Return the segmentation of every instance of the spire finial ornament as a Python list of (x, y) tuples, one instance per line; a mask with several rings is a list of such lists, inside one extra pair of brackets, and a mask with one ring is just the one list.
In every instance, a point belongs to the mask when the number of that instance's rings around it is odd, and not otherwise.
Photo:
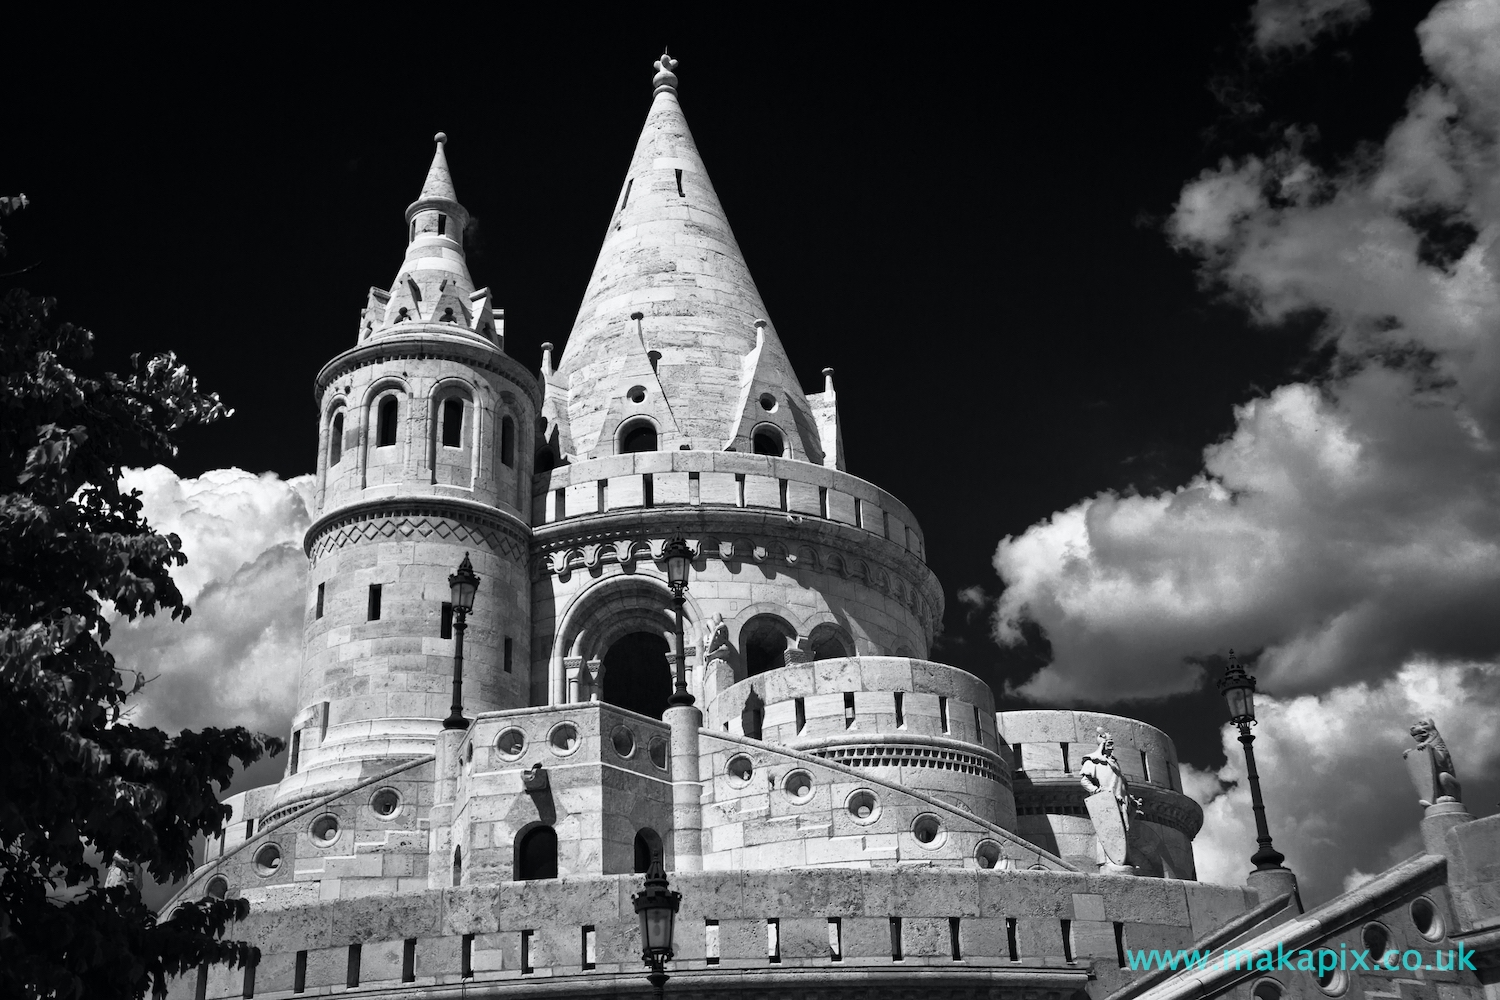
[(665, 45), (661, 58), (653, 64), (658, 72), (653, 79), (654, 93), (659, 93), (666, 90), (676, 91), (677, 77), (673, 71), (678, 64), (678, 60), (668, 56)]
[(434, 137), (434, 141), (439, 144), (446, 144), (448, 138), (445, 132), (438, 131)]

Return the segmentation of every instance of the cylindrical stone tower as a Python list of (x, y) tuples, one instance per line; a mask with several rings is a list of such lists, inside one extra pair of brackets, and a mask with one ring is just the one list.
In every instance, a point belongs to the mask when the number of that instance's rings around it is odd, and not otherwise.
[(492, 306), (488, 289), (474, 289), (465, 261), (461, 237), (469, 216), (455, 196), (441, 135), (422, 194), (405, 212), (408, 252), (390, 292), (373, 288), (361, 320), (357, 346), (328, 362), (315, 381), (320, 423), (315, 520), (304, 541), (310, 565), (304, 653), (286, 777), (278, 790), (277, 809), (338, 789), (402, 760), (429, 753), (450, 707), (455, 653), (448, 577), (468, 554), (481, 581), (468, 622), (464, 652), (463, 698), (465, 714), (527, 705), (531, 594), (528, 574), (530, 486), (540, 394), (535, 378), (503, 352), (503, 313)]

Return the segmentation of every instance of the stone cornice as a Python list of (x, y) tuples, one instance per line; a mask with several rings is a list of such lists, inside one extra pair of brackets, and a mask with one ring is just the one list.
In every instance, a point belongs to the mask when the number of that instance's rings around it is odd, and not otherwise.
[(512, 514), (484, 504), (459, 498), (430, 496), (398, 496), (358, 502), (327, 513), (314, 522), (304, 536), (304, 553), (315, 562), (323, 553), (360, 539), (372, 540), (383, 537), (452, 537), (462, 542), (477, 538), (524, 567), (530, 558), (530, 528)]
[[(566, 576), (577, 569), (592, 569), (609, 562), (627, 564), (644, 559), (659, 560), (665, 541), (678, 533), (688, 538), (697, 558), (814, 569), (864, 581), (873, 589), (902, 602), (916, 614), (929, 635), (943, 616), (944, 598), (936, 576), (918, 557), (888, 540), (842, 524), (810, 516), (740, 508), (685, 506), (634, 508), (604, 514), (586, 515), (532, 528), (534, 574)], [(703, 546), (704, 537), (716, 544)]]
[[(1067, 815), (1088, 816), (1084, 801), (1086, 794), (1077, 777), (1029, 779), (1017, 773), (1013, 785), (1018, 816), (1026, 810)], [(1203, 825), (1203, 811), (1198, 803), (1184, 794), (1152, 785), (1137, 782), (1129, 784), (1130, 794), (1142, 800), (1141, 808), (1147, 821), (1178, 830), (1190, 838), (1195, 837)]]
[(540, 412), (543, 399), (541, 387), (528, 369), (493, 345), (476, 337), (444, 332), (438, 327), (426, 332), (387, 336), (369, 340), (336, 356), (321, 369), (315, 380), (315, 398), (320, 406), (327, 387), (340, 376), (359, 368), (385, 361), (434, 359), (453, 361), (497, 374), (509, 381), (530, 398), (536, 411)]

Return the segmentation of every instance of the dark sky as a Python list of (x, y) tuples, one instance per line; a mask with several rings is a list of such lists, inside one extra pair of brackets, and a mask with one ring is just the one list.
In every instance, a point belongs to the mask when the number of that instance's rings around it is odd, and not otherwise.
[[(1170, 248), (1161, 227), (1184, 183), (1223, 158), (1260, 148), (1289, 124), (1316, 122), (1305, 148), (1331, 161), (1383, 136), (1424, 73), (1413, 31), (1427, 4), (1383, 4), (1363, 27), (1301, 58), (1248, 55), (1248, 3), (1110, 5), (1005, 5), (1003, 21), (862, 16), (837, 24), (743, 16), (710, 24), (693, 8), (661, 7), (614, 19), (582, 10), (551, 24), (432, 9), (339, 20), (135, 20), (17, 27), (6, 44), (7, 127), (0, 148), (0, 195), (25, 191), (34, 205), (8, 222), (10, 269), (36, 264), (26, 280), (99, 335), (100, 363), (118, 367), (131, 352), (173, 349), (238, 411), (233, 420), (191, 437), (175, 470), (186, 476), (227, 465), (289, 477), (313, 470), (316, 429), (311, 380), (324, 361), (352, 345), (368, 286), (389, 286), (404, 253), (403, 209), (418, 193), (437, 130), (444, 130), (459, 196), (480, 222), (469, 268), (507, 310), (507, 350), (535, 368), (543, 341), (564, 344), (650, 100), (651, 65), (665, 41), (678, 59), (681, 99), (707, 167), (803, 386), (819, 388), (821, 367), (835, 367), (850, 471), (896, 493), (918, 515), (949, 606), (936, 658), (1016, 684), (1046, 660), (1046, 642), (1004, 651), (954, 594), (963, 587), (1000, 588), (990, 561), (998, 541), (1097, 491), (1169, 489), (1200, 470), (1202, 449), (1232, 429), (1233, 405), (1319, 369), (1308, 322), (1264, 330), (1198, 279), (1195, 260)], [(1223, 707), (1211, 693), (1116, 708), (1169, 729), (1187, 760), (1216, 766)]]

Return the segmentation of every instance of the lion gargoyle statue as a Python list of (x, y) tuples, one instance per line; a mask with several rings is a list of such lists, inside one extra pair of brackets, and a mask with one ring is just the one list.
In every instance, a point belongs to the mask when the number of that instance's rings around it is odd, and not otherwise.
[(1429, 719), (1420, 720), (1409, 728), (1410, 735), (1417, 741), (1417, 746), (1403, 750), (1403, 757), (1412, 765), (1411, 755), (1415, 753), (1426, 760), (1427, 768), (1412, 768), (1413, 780), (1417, 787), (1420, 804), (1425, 807), (1438, 803), (1461, 801), (1461, 791), (1451, 755), (1433, 720)]

